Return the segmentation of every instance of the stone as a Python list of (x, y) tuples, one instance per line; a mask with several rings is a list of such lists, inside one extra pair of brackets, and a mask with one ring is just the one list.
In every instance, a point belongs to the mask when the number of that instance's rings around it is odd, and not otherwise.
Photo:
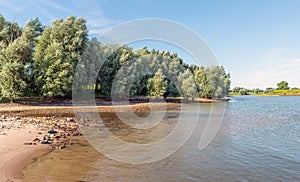
[(53, 128), (48, 131), (49, 134), (53, 134), (57, 133)]
[(43, 140), (39, 142), (42, 144), (48, 144), (48, 141), (47, 140)]
[(67, 117), (67, 121), (70, 122), (74, 122), (74, 118)]
[(38, 141), (39, 143), (40, 139), (38, 138), (36, 138), (32, 141), (34, 142)]

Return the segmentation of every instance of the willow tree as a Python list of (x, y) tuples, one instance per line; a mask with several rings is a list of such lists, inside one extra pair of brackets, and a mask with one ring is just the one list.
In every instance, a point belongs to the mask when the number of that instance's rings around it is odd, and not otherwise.
[[(74, 16), (70, 16), (65, 20), (59, 19), (53, 22), (52, 26), (45, 28), (42, 34), (35, 45), (34, 60), (34, 75), (35, 85), (39, 94), (45, 96), (63, 96), (70, 95), (72, 88), (72, 82), (75, 68), (83, 53), (86, 47), (87, 43), (87, 34), (86, 21), (82, 18), (75, 18)], [(62, 71), (61, 73), (57, 73), (58, 71)]]
[(197, 92), (196, 84), (195, 83), (192, 72), (188, 69), (184, 72), (179, 74), (179, 79), (181, 86), (181, 95), (184, 96), (185, 99), (192, 98), (192, 100), (197, 97), (198, 97)]
[(8, 98), (11, 102), (22, 95), (27, 85), (26, 84), (25, 78), (27, 74), (25, 68), (27, 64), (30, 59), (31, 50), (30, 45), (26, 40), (20, 37), (12, 43), (4, 50), (0, 56), (1, 63), (0, 80), (0, 85), (1, 93), (2, 97)]
[(149, 77), (147, 86), (148, 90), (148, 95), (151, 97), (162, 97), (166, 91), (166, 88), (167, 84), (165, 80), (165, 77), (161, 69), (158, 69), (158, 70), (155, 74), (153, 78), (150, 78)]

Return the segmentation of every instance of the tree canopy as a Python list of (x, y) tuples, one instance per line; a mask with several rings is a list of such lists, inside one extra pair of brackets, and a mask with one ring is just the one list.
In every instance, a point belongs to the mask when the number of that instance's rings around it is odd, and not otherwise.
[(277, 90), (289, 90), (290, 88), (288, 86), (288, 82), (284, 81), (280, 81), (282, 82), (277, 83)]
[[(65, 19), (57, 19), (50, 25), (45, 26), (36, 18), (30, 19), (22, 29), (16, 22), (10, 22), (6, 20), (0, 14), (0, 96), (13, 100), (19, 97), (31, 95), (51, 97), (58, 96), (70, 96), (72, 92), (72, 84), (75, 78), (81, 80), (79, 87), (88, 90), (93, 89), (98, 95), (105, 96), (109, 96), (113, 92), (121, 97), (141, 96), (158, 97), (174, 97), (181, 96), (187, 98), (205, 97), (206, 98), (222, 98), (228, 94), (230, 86), (230, 74), (226, 73), (223, 66), (212, 66), (207, 68), (195, 65), (190, 65), (186, 63), (175, 53), (163, 50), (150, 50), (146, 47), (135, 50), (131, 47), (124, 45), (117, 45), (103, 44), (95, 38), (88, 39), (88, 30), (86, 26), (86, 22), (83, 18), (71, 16)], [(81, 75), (75, 75), (76, 68), (86, 71)]]

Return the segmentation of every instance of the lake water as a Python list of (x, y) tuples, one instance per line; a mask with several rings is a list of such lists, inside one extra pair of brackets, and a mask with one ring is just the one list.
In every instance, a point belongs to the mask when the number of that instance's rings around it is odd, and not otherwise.
[[(58, 150), (40, 159), (26, 170), (25, 181), (99, 181), (192, 181), (300, 181), (300, 97), (234, 97), (231, 101), (226, 104), (226, 112), (221, 127), (213, 141), (203, 150), (198, 149), (199, 141), (205, 123), (199, 123), (196, 130), (184, 146), (175, 153), (167, 158), (154, 163), (137, 165), (125, 164), (109, 159), (95, 150), (82, 138), (78, 138), (78, 142), (64, 150)], [(123, 130), (116, 130), (116, 134), (129, 141), (135, 138), (134, 133)], [(200, 104), (203, 111), (209, 111), (211, 104)], [(172, 128), (174, 123), (170, 122), (164, 122), (166, 128)], [(170, 131), (166, 129), (162, 135)], [(203, 113), (203, 119), (208, 116)]]

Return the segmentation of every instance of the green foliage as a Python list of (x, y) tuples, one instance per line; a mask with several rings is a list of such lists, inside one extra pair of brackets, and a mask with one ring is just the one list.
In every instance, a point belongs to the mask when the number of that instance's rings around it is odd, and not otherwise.
[(50, 63), (45, 72), (43, 75), (43, 84), (40, 91), (42, 92), (44, 96), (51, 96), (49, 97), (58, 96), (65, 96), (67, 92), (68, 93), (71, 93), (72, 87), (71, 87), (73, 79), (73, 68), (71, 62), (65, 60), (65, 55), (64, 50), (61, 44), (56, 43), (52, 43), (47, 49), (45, 59)]
[(148, 95), (151, 97), (162, 97), (166, 91), (166, 88), (167, 84), (165, 80), (165, 77), (161, 69), (159, 69), (155, 74), (153, 78), (149, 78), (148, 80), (147, 87), (148, 91)]
[(199, 96), (200, 97), (208, 98), (211, 97), (211, 91), (209, 85), (209, 81), (207, 77), (207, 73), (204, 67), (199, 67), (201, 68), (196, 69), (194, 74), (194, 78), (197, 85), (198, 86)]
[(199, 96), (198, 95), (196, 85), (193, 77), (194, 77), (192, 73), (188, 68), (184, 73), (180, 73), (179, 77), (181, 82), (182, 82), (181, 88), (182, 94), (186, 99), (191, 98), (193, 99)]
[(288, 84), (286, 81), (282, 81), (278, 83), (277, 86), (277, 90), (289, 90), (290, 88), (289, 89)]
[(253, 88), (253, 92), (256, 94), (263, 93), (265, 91), (259, 88), (255, 88), (254, 90)]
[[(31, 48), (29, 43), (23, 36), (18, 38), (17, 38), (11, 42), (7, 46), (2, 48), (0, 56), (0, 63), (1, 67), (0, 74), (0, 89), (2, 97), (5, 97), (12, 101), (21, 96), (25, 90), (27, 85), (25, 81), (27, 77), (26, 69), (30, 60), (31, 52)], [(3, 41), (5, 42), (7, 40), (2, 40)]]
[(249, 95), (248, 90), (248, 89), (243, 88), (239, 90), (240, 95)]
[(21, 76), (20, 72), (22, 73), (22, 65), (16, 62), (11, 62), (13, 63), (6, 63), (2, 65), (2, 69), (0, 73), (0, 76), (3, 78), (8, 78), (6, 79), (1, 79), (0, 82), (1, 93), (2, 97), (8, 98), (11, 102), (22, 95), (22, 91), (25, 89), (26, 85), (24, 81), (22, 79), (22, 75)]
[(10, 22), (6, 21), (2, 15), (0, 15), (0, 48), (5, 48), (12, 43), (19, 37), (22, 35), (22, 30), (17, 23), (14, 22)]
[(75, 68), (83, 53), (86, 47), (87, 43), (87, 36), (86, 21), (81, 18), (76, 19), (75, 17), (71, 16), (65, 20), (59, 19), (53, 22), (52, 27), (46, 27), (42, 34), (35, 45), (34, 60), (34, 71), (35, 83), (37, 91), (40, 95), (47, 96), (63, 96), (71, 94), (73, 77)]
[(213, 98), (221, 98), (227, 95), (229, 91), (230, 85), (230, 75), (225, 73), (225, 70), (223, 66), (212, 66), (205, 69), (207, 77), (208, 83), (209, 83), (207, 87), (208, 93), (210, 93), (210, 97)]
[[(73, 84), (79, 89), (93, 90), (98, 95), (106, 96), (111, 94), (112, 90), (120, 97), (147, 95), (154, 97), (184, 96), (186, 98), (206, 97), (207, 98), (222, 98), (227, 94), (230, 87), (230, 75), (226, 73), (224, 67), (220, 66), (214, 66), (207, 68), (187, 64), (175, 53), (170, 53), (169, 51), (149, 50), (145, 47), (134, 51), (133, 48), (122, 45), (103, 45), (96, 39), (88, 40), (87, 35), (86, 21), (82, 18), (77, 18), (71, 16), (64, 20), (62, 19), (55, 20), (51, 25), (44, 27), (37, 17), (27, 22), (23, 29), (16, 23), (6, 21), (0, 14), (0, 89), (2, 97), (12, 100), (25, 95), (54, 96), (64, 96), (71, 95), (74, 76), (78, 81)], [(85, 71), (74, 75), (76, 68)], [(117, 79), (119, 81), (115, 88), (113, 84)]]

